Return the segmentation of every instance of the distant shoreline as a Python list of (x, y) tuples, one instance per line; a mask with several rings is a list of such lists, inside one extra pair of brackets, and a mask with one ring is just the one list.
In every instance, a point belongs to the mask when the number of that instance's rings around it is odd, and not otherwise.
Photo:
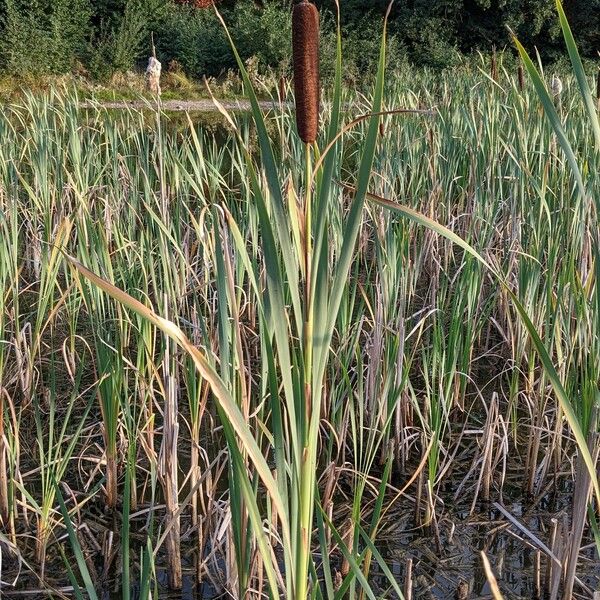
[[(169, 100), (161, 101), (160, 106), (162, 110), (173, 112), (218, 112), (218, 109), (213, 101), (209, 99), (200, 99), (196, 100)], [(151, 100), (134, 100), (130, 101), (83, 101), (80, 106), (84, 108), (95, 108), (97, 107), (109, 109), (147, 109), (154, 110), (156, 107), (156, 102)], [(247, 100), (217, 100), (226, 111), (251, 111), (251, 103)], [(292, 106), (289, 102), (282, 103), (270, 100), (260, 100), (259, 105), (262, 110), (277, 109), (283, 106), (287, 107)]]

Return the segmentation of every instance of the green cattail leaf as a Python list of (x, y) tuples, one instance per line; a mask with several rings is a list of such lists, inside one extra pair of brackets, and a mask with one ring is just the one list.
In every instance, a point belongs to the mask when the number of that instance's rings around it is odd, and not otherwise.
[(77, 564), (81, 576), (83, 580), (84, 586), (90, 600), (98, 600), (98, 599), (81, 547), (64, 501), (61, 491), (57, 483), (55, 481), (55, 491), (59, 506), (68, 535), (69, 539)]
[(390, 569), (382, 555), (377, 549), (371, 538), (366, 533), (362, 527), (357, 522), (356, 526), (367, 548), (377, 562), (381, 570), (386, 577), (394, 591), (400, 600), (404, 600), (404, 597), (396, 579)]
[(563, 128), (560, 119), (553, 102), (547, 90), (544, 82), (526, 50), (518, 40), (513, 35), (513, 40), (515, 44), (527, 71), (532, 80), (545, 112), (556, 134), (558, 141), (566, 156), (575, 178), (578, 187), (579, 193), (582, 199), (586, 197), (586, 192), (581, 173), (574, 152)]
[[(229, 423), (247, 452), (270, 495), (271, 499), (280, 515), (286, 514), (284, 502), (279, 493), (278, 487), (273, 477), (261, 450), (258, 446), (239, 408), (235, 403), (221, 379), (202, 352), (191, 343), (180, 328), (173, 322), (163, 318), (137, 300), (107, 281), (98, 276), (82, 265), (72, 257), (65, 255), (66, 260), (83, 276), (114, 299), (152, 323), (173, 340), (189, 355), (197, 369), (210, 386), (213, 393)], [(282, 520), (284, 542), (289, 548), (290, 533), (286, 522)]]
[(595, 104), (584, 68), (569, 24), (563, 8), (561, 0), (556, 0), (556, 4), (563, 35), (571, 62), (580, 90), (592, 127), (594, 133), (596, 150), (600, 152), (600, 124)]
[(365, 199), (371, 176), (379, 131), (380, 112), (382, 107), (385, 78), (387, 31), (387, 17), (385, 18), (376, 81), (368, 130), (364, 145), (357, 178), (357, 188), (345, 226), (345, 230), (339, 257), (333, 275), (333, 280), (327, 313), (327, 317), (324, 321), (324, 331), (315, 330), (314, 337), (323, 341), (315, 348), (314, 357), (314, 385), (319, 387), (324, 373), (331, 340), (349, 271), (354, 255), (354, 250), (360, 227)]
[[(371, 600), (377, 600), (367, 580), (362, 572), (359, 563), (350, 551), (337, 530), (319, 504), (319, 509), (324, 520), (332, 534), (342, 553), (350, 566), (351, 571), (348, 574), (344, 583), (338, 590), (334, 598), (335, 600), (346, 597), (346, 589), (350, 581), (355, 578), (360, 584), (366, 595)], [(362, 562), (362, 554), (361, 559)]]
[[(338, 147), (342, 141), (337, 141), (331, 151), (326, 154), (321, 170), (320, 184), (317, 193), (317, 199), (314, 222), (314, 241), (311, 289), (314, 295), (314, 325), (315, 331), (322, 331), (325, 327), (327, 318), (328, 286), (323, 283), (330, 277), (328, 260), (329, 258), (326, 245), (329, 203), (334, 192), (334, 173), (339, 166)], [(333, 101), (330, 121), (327, 136), (326, 148), (338, 138), (342, 101), (342, 46), (339, 7), (336, 3), (337, 8), (336, 63)]]
[(596, 466), (588, 447), (586, 439), (575, 411), (547, 350), (525, 308), (501, 273), (487, 261), (469, 244), (446, 227), (413, 209), (369, 193), (368, 197), (377, 204), (407, 217), (418, 224), (426, 227), (456, 244), (480, 262), (499, 282), (506, 290), (518, 312), (542, 363), (545, 372), (552, 386), (569, 425), (576, 440), (578, 448), (589, 472), (596, 497), (600, 503), (600, 487), (596, 471)]
[[(222, 24), (238, 66), (251, 107), (254, 121), (256, 126), (262, 162), (273, 208), (278, 238), (289, 286), (297, 330), (302, 331), (302, 313), (299, 292), (300, 287), (299, 282), (298, 267), (293, 250), (285, 210), (285, 205), (277, 165), (263, 115), (256, 95), (244, 64), (237, 50), (226, 25), (220, 14), (215, 8), (218, 17)], [(267, 204), (267, 197), (264, 202)]]

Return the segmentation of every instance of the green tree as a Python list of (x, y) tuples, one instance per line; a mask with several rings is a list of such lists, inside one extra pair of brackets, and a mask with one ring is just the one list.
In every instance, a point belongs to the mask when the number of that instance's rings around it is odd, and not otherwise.
[(600, 48), (600, 0), (572, 0), (569, 2), (565, 3), (565, 8), (571, 27), (576, 34), (579, 47), (581, 52), (588, 57), (598, 59)]
[(91, 32), (90, 25), (91, 9), (90, 0), (5, 0), (0, 41), (0, 59), (2, 68), (10, 73), (17, 74), (61, 73), (69, 70), (77, 59), (81, 59)]
[(125, 71), (131, 69), (140, 58), (149, 53), (150, 47), (150, 32), (158, 30), (167, 10), (168, 4), (167, 0), (98, 0), (92, 19), (94, 26), (94, 35), (90, 53), (89, 64), (92, 74), (98, 77), (106, 77), (117, 71)]

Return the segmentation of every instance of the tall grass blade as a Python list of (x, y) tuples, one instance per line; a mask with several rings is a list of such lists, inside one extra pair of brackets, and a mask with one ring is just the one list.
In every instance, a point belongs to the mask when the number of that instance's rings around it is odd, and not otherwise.
[(58, 484), (55, 481), (55, 491), (59, 506), (68, 535), (69, 539), (76, 561), (78, 569), (83, 581), (86, 592), (90, 600), (99, 600), (93, 584), (91, 578), (79, 541), (75, 531)]
[(527, 71), (533, 82), (535, 89), (542, 104), (545, 112), (555, 132), (560, 145), (565, 153), (568, 162), (575, 178), (581, 199), (586, 199), (586, 190), (576, 157), (562, 125), (558, 113), (542, 79), (528, 53), (516, 37), (512, 36), (515, 44)]
[(322, 341), (315, 347), (314, 358), (314, 387), (316, 392), (320, 388), (325, 369), (329, 348), (353, 257), (365, 200), (371, 176), (379, 130), (379, 115), (382, 106), (385, 77), (387, 33), (387, 16), (383, 28), (377, 74), (371, 110), (374, 116), (370, 117), (368, 129), (364, 144), (356, 182), (356, 190), (345, 225), (345, 230), (338, 260), (333, 272), (331, 292), (327, 308), (327, 315), (324, 325), (324, 331), (315, 330), (314, 337)]
[(246, 68), (237, 50), (226, 25), (220, 14), (215, 10), (227, 36), (244, 84), (244, 88), (251, 105), (253, 119), (256, 126), (262, 161), (274, 212), (275, 221), (287, 276), (296, 322), (297, 331), (302, 331), (302, 314), (300, 302), (298, 269), (294, 256), (285, 211), (285, 206), (276, 162), (263, 115), (255, 92), (251, 82)]
[(595, 140), (596, 151), (600, 153), (600, 123), (594, 100), (584, 68), (569, 24), (562, 4), (562, 0), (556, 0), (556, 5), (564, 38), (575, 76), (577, 80), (580, 90), (593, 131)]

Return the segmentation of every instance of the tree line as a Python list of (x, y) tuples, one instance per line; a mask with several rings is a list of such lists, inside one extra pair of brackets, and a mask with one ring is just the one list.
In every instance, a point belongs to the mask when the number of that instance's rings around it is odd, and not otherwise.
[[(0, 5), (0, 72), (21, 76), (79, 71), (98, 79), (133, 68), (148, 56), (152, 31), (160, 59), (165, 63), (173, 61), (191, 77), (217, 76), (235, 67), (227, 42), (208, 0), (1, 0)], [(536, 47), (545, 61), (559, 60), (563, 54), (553, 0), (397, 0), (391, 12), (390, 25), (390, 55), (392, 60), (442, 69), (476, 52), (489, 53), (493, 47), (509, 46), (507, 27), (511, 28), (528, 47)], [(254, 58), (259, 69), (273, 69), (284, 72), (289, 68), (290, 10), (291, 0), (220, 0), (219, 5), (244, 58)], [(389, 0), (340, 0), (347, 72), (357, 77), (371, 67), (377, 51), (382, 19)], [(600, 0), (565, 0), (565, 7), (584, 56), (597, 59), (600, 49)], [(323, 15), (323, 61), (328, 64), (333, 45), (335, 0), (315, 0)]]

